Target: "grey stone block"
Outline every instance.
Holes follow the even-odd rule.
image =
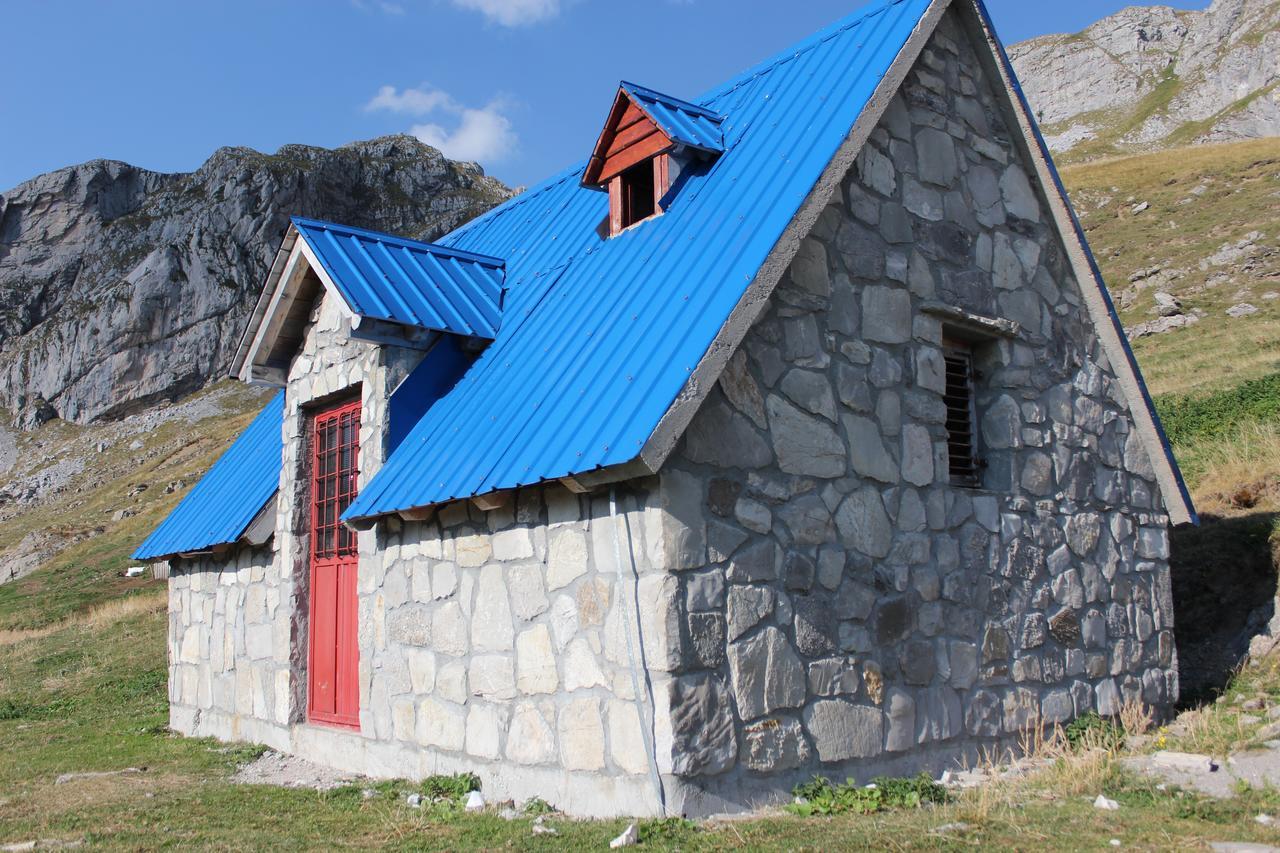
[[[901,752],[909,750],[916,745],[916,705],[914,697],[907,691],[897,688],[890,688],[887,692],[885,703],[885,718],[887,723],[885,733],[885,750],[891,752]]]
[[[804,712],[805,727],[813,738],[821,762],[830,762],[875,757],[883,752],[884,714],[877,708],[858,705],[839,699],[814,701]]]
[[[836,522],[843,544],[873,558],[882,558],[888,555],[892,542],[893,529],[877,489],[867,486],[853,493],[842,504],[836,516]]]
[[[794,650],[780,631],[770,625],[749,639],[729,643],[728,655],[734,693],[740,717],[745,720],[752,720],[779,709],[799,707],[803,704],[806,692],[806,680],[804,670]]]
[[[670,681],[669,695],[672,745],[671,765],[673,773],[684,776],[714,775],[730,769],[736,761],[738,748],[734,722],[728,690],[718,677],[710,675],[688,675]]]
[[[811,761],[812,750],[799,722],[793,719],[769,719],[744,727],[741,762],[749,769],[763,774],[802,767]]]
[[[772,395],[767,402],[772,439],[779,466],[786,473],[825,478],[834,478],[844,475],[846,468],[844,445],[830,424]]]
[[[834,653],[838,645],[838,630],[829,599],[824,595],[798,595],[793,600],[794,623],[796,646],[802,655],[813,657]]]

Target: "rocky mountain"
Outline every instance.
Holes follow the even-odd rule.
[[[161,174],[115,161],[98,160],[42,175],[0,195],[0,405],[18,425],[27,428],[54,417],[79,422],[122,416],[180,396],[224,375],[290,215],[309,216],[431,240],[512,195],[474,164],[455,163],[410,136],[390,136],[330,150],[289,144],[270,156],[247,148],[222,148],[193,173]]]
[[[1044,36],[1011,46],[1009,55],[1052,148],[1074,160],[1209,141],[1226,141],[1280,135],[1280,3],[1275,0],[1216,0],[1204,11],[1182,11],[1163,6],[1128,7],[1076,34]]]

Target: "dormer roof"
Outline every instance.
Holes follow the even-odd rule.
[[[680,147],[716,154],[724,152],[723,116],[707,108],[622,80],[607,120],[584,172],[582,184],[588,187],[600,187],[617,174],[642,161]]]
[[[502,259],[332,223],[295,217],[291,221],[354,315],[454,334],[492,340],[500,327],[505,263]]]
[[[499,258],[323,221],[293,217],[238,350],[232,374],[262,384],[281,384],[309,316],[311,304],[321,288],[333,295],[349,319],[354,336],[377,341],[422,341],[433,332],[492,342],[500,329],[505,291],[505,262]]]

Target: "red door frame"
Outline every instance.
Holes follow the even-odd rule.
[[[357,400],[317,411],[311,416],[310,531],[310,554],[308,720],[346,728],[359,729],[357,562],[357,535],[338,520],[357,493],[361,401]]]

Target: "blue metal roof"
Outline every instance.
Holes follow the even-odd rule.
[[[844,140],[929,6],[929,0],[881,0],[699,98],[698,107],[722,117],[724,153],[703,171],[690,174],[663,214],[608,240],[597,229],[608,213],[608,197],[579,185],[584,166],[578,165],[444,237],[444,246],[505,258],[507,295],[501,330],[463,378],[431,407],[345,513],[347,519],[363,518],[583,473],[633,460],[643,447]]]
[[[501,323],[505,261],[497,258],[326,222],[294,217],[292,222],[350,308],[356,315],[427,329],[493,340]]]
[[[620,86],[633,102],[648,115],[671,140],[684,145],[712,152],[722,152],[724,147],[721,127],[724,117],[705,108],[623,80]]]
[[[132,555],[135,560],[150,560],[182,553],[203,551],[212,547],[236,542],[278,489],[282,460],[282,433],[285,392],[280,391],[215,463],[207,473]]]

